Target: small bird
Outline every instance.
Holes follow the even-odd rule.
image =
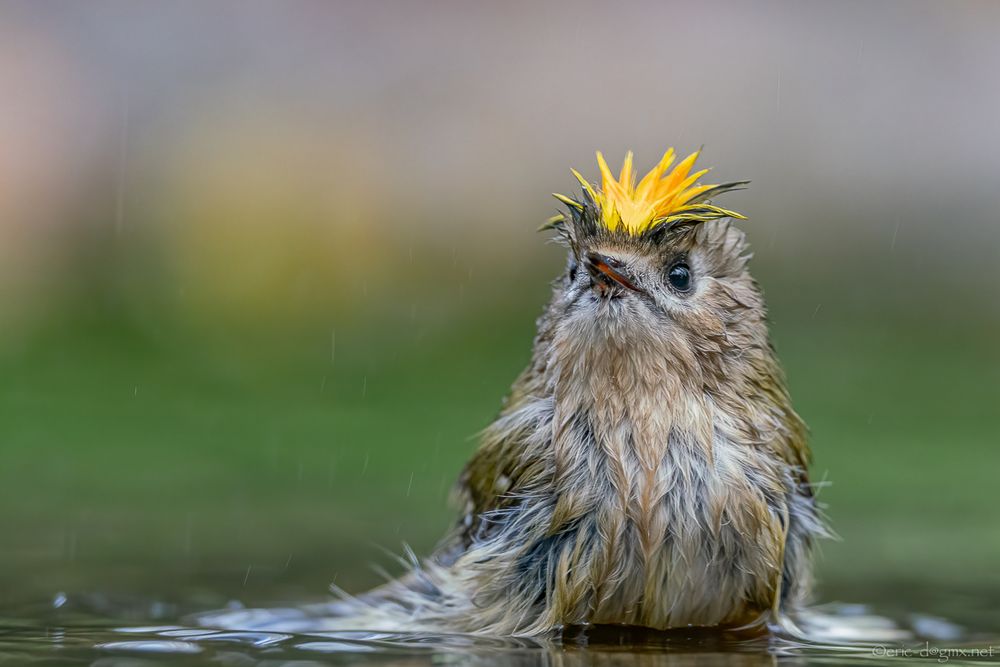
[[[439,631],[534,637],[578,625],[617,624],[663,630],[684,627],[765,628],[802,600],[810,585],[809,553],[815,538],[826,534],[806,472],[810,456],[804,423],[793,409],[769,336],[763,295],[748,271],[749,256],[744,233],[732,223],[745,217],[710,203],[716,196],[746,186],[746,181],[709,185],[698,184],[708,169],[693,171],[698,151],[675,165],[673,148],[637,183],[630,151],[616,179],[599,152],[600,187],[573,171],[583,190],[578,197],[554,195],[567,209],[545,225],[568,250],[568,260],[537,327],[532,356],[462,474],[456,488],[464,511],[454,530],[429,559],[412,561],[410,572],[366,594],[348,597],[334,606],[346,624],[365,629]]]

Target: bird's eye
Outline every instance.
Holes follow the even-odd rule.
[[[576,278],[577,274],[578,264],[575,258],[571,258],[568,269],[568,278],[570,283],[574,282]]]
[[[678,262],[670,267],[667,274],[668,281],[674,289],[680,292],[687,292],[691,289],[692,283],[691,271],[688,265],[683,262]]]

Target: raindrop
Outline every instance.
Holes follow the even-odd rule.
[[[115,233],[120,235],[124,222],[125,193],[126,187],[128,146],[129,126],[130,118],[129,101],[127,95],[123,98],[122,107],[118,161],[118,168],[116,188],[115,211]]]
[[[76,529],[71,529],[67,535],[67,557],[70,562],[74,562],[76,558],[77,536]]]
[[[780,113],[781,97],[781,73],[779,69],[777,76],[776,87],[776,112]]]
[[[187,516],[184,539],[184,553],[189,556],[191,555],[193,542],[193,521],[192,516],[189,512]]]

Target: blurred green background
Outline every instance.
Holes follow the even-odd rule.
[[[941,597],[967,615],[999,599],[1000,335],[1000,88],[992,84],[1000,58],[1000,6],[986,2],[527,3],[103,2],[89,3],[4,2],[0,16],[0,600],[17,606],[67,591],[215,604],[232,597],[253,604],[320,599],[331,581],[354,592],[379,581],[369,563],[398,568],[382,549],[428,551],[451,523],[447,492],[510,383],[528,359],[535,320],[563,263],[561,251],[532,230],[556,208],[548,193],[573,189],[570,165],[594,177],[593,150],[619,156],[629,147],[648,168],[667,146],[698,148],[718,179],[751,178],[754,185],[727,203],[748,215],[755,270],[769,300],[775,343],[788,372],[795,403],[813,430],[814,479],[829,481],[819,494],[841,539],[822,546],[819,598],[939,610]]]

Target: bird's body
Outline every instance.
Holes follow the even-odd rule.
[[[436,553],[398,580],[337,605],[344,624],[369,629],[451,631],[532,636],[578,624],[627,624],[663,629],[693,625],[731,627],[762,624],[808,589],[810,541],[823,532],[807,478],[808,453],[804,425],[792,408],[768,335],[763,297],[748,272],[744,234],[724,218],[738,215],[709,205],[704,198],[733,186],[694,186],[688,174],[694,156],[663,177],[670,153],[654,173],[634,185],[629,156],[619,182],[605,172],[601,191],[586,183],[580,201],[559,196],[571,213],[552,223],[569,249],[569,262],[539,323],[532,357],[462,475],[458,487],[464,515]]]

